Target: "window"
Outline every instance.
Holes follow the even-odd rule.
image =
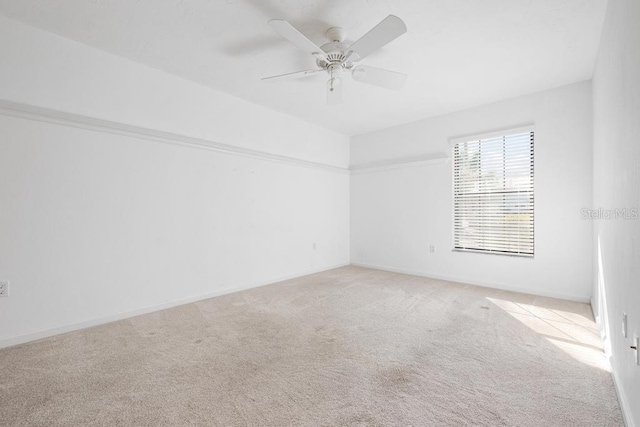
[[[453,144],[454,202],[454,250],[533,257],[534,253],[534,131],[512,131],[508,135],[476,140],[463,140]]]

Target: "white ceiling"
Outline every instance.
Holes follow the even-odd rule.
[[[592,78],[606,4],[605,0],[227,0],[0,0],[0,13],[15,19],[95,47],[148,65],[345,134],[354,135]],[[361,63],[408,73],[408,84],[398,93],[346,79],[343,105],[329,108],[325,102],[325,74],[294,81],[265,83],[260,78],[314,67],[314,59],[277,35],[267,24],[268,19],[284,18],[319,45],[326,42],[324,31],[331,26],[342,26],[347,32],[347,41],[354,41],[389,14],[398,15],[407,25],[409,31]]]

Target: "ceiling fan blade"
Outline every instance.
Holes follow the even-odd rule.
[[[332,106],[340,104],[342,101],[342,95],[343,87],[342,80],[339,76],[335,78],[332,78],[327,81],[327,105]]]
[[[281,35],[284,38],[296,46],[304,51],[322,59],[326,61],[326,54],[316,44],[311,41],[288,22],[280,19],[273,19],[268,22],[268,25]]]
[[[354,61],[360,60],[387,44],[406,32],[407,28],[405,24],[401,19],[394,15],[389,15],[383,20],[363,36],[351,45],[347,51],[353,51]]]
[[[408,75],[401,73],[364,65],[356,66],[352,71],[352,76],[354,80],[365,83],[393,90],[400,90],[406,81]]]
[[[267,77],[260,79],[263,81],[267,81],[271,82],[274,81],[291,80],[309,76],[313,75],[322,70],[316,69],[310,69],[294,72],[273,76]]]

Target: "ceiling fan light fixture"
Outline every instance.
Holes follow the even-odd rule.
[[[327,105],[332,106],[340,104],[342,102],[343,80],[342,81],[343,67],[339,64],[333,64],[327,70],[330,78],[327,82]]]
[[[333,85],[341,84],[342,80],[343,68],[340,64],[334,64],[336,65],[332,65],[328,68],[330,78],[329,82],[330,84],[333,89]]]

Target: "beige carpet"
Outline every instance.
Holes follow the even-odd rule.
[[[361,268],[347,267],[330,271],[0,350],[0,424],[4,426],[40,425],[44,426],[105,425],[175,426],[188,425],[237,426],[383,426],[468,425],[551,426],[590,426],[623,425],[610,374],[606,366],[588,305],[543,298]]]

